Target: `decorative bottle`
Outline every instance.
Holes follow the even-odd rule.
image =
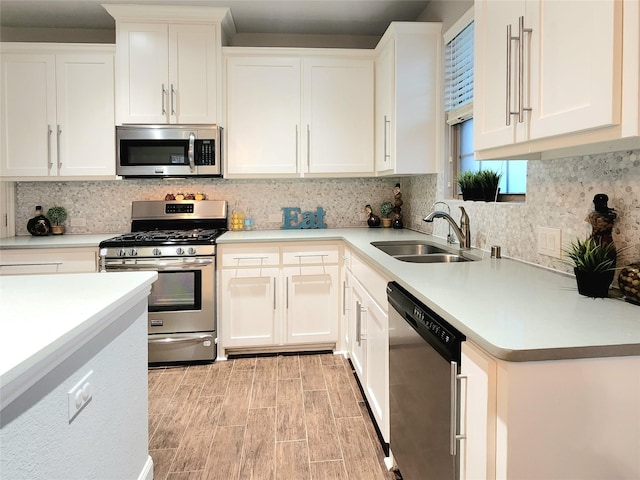
[[[42,213],[42,206],[36,206],[35,211],[36,215],[28,221],[27,229],[30,234],[34,236],[44,236],[48,235],[51,231],[51,226],[50,222]]]

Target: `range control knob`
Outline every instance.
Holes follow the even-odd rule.
[[[131,248],[129,251],[129,255],[132,256],[137,256],[137,249],[135,248]]]
[[[160,248],[155,248],[152,250],[152,254],[155,256],[159,256],[163,253],[162,252]]]
[[[196,249],[193,247],[189,247],[188,252],[188,254],[193,255],[197,254],[196,253]]]
[[[179,255],[183,255],[184,253],[184,249],[180,247],[179,246],[176,250],[176,254]]]
[[[117,255],[121,257],[126,256],[126,250],[124,248],[120,248],[117,253]]]

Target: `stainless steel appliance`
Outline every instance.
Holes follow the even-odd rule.
[[[198,176],[220,176],[222,172],[221,168],[222,150],[222,128],[215,125],[137,125],[133,126],[116,126],[117,155],[116,172],[120,176],[141,177],[175,177]]]
[[[222,201],[136,201],[132,203],[131,232],[99,243],[101,271],[156,270],[159,277],[152,287],[149,299],[149,363],[212,361],[216,359],[216,290],[215,267],[216,238],[226,231],[227,219],[227,203]]]
[[[456,433],[459,427],[458,415],[459,381],[461,342],[467,338],[396,283],[391,281],[387,287],[389,306],[389,339],[390,431],[390,449],[404,480],[443,480],[459,478],[459,462],[457,456],[457,441],[465,437]]]

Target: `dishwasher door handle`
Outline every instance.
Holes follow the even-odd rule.
[[[457,455],[457,440],[466,439],[466,434],[460,433],[457,432],[458,426],[458,381],[467,378],[465,375],[461,375],[457,373],[457,362],[451,360],[450,381],[451,389],[450,422],[450,453],[453,457]]]

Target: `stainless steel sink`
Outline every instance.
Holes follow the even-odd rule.
[[[443,263],[466,262],[472,260],[458,255],[452,254],[434,253],[436,254],[413,255],[395,256],[394,258],[401,261],[415,263]]]
[[[424,241],[415,240],[413,241],[391,241],[371,242],[371,245],[385,253],[400,261],[415,263],[452,263],[472,261],[479,259],[465,253],[464,255],[460,254],[458,250],[437,246]]]
[[[445,249],[419,241],[385,241],[381,242],[373,242],[370,244],[391,256],[418,255],[422,255],[438,253],[449,253]]]

